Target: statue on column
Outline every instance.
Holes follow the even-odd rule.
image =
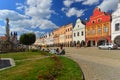
[[[9,30],[10,32],[9,27],[9,20],[10,19],[6,18],[6,34],[7,40],[8,42],[10,37],[9,34]]]

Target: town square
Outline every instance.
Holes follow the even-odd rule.
[[[17,0],[13,0],[9,1],[7,0],[2,1],[4,2],[0,1],[0,80],[120,80],[120,23],[120,0]]]

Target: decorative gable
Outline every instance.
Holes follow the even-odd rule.
[[[106,22],[111,21],[111,14],[104,12],[101,11],[100,8],[98,8],[98,7],[94,9],[93,14],[90,18],[90,20],[86,23],[86,27],[87,26],[98,24],[102,22]]]
[[[85,25],[80,21],[82,20],[78,19],[76,21],[75,28],[74,26],[73,30],[79,29],[83,27],[85,27]]]

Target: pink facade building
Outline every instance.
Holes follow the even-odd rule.
[[[71,23],[65,26],[65,46],[67,47],[72,46],[72,34],[73,24]]]

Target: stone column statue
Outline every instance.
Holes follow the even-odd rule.
[[[8,42],[10,37],[9,36],[9,30],[10,32],[9,27],[9,20],[10,19],[6,18],[6,34]]]

